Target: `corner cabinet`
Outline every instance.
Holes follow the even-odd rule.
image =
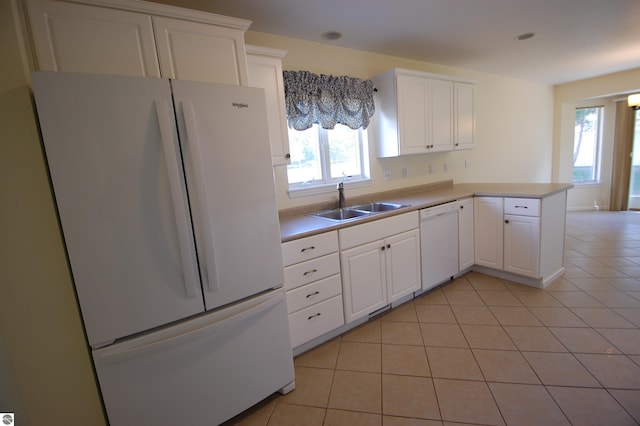
[[[69,2],[60,0],[25,0],[26,10],[37,70],[130,75],[149,77],[161,77],[239,85],[248,85],[244,40],[244,34],[250,25],[249,21],[137,0],[126,2],[114,0],[89,0]]]
[[[378,157],[394,157],[404,155],[440,152],[473,148],[475,127],[475,87],[472,81],[463,81],[447,76],[402,69],[393,69],[371,79],[377,89],[376,107],[379,112],[377,126]]]
[[[415,211],[339,230],[340,256],[343,289],[345,322],[350,323],[407,296],[412,296],[421,286],[419,222],[418,212]]]
[[[458,150],[473,149],[475,146],[475,84],[470,83],[454,82],[455,129],[454,144],[453,149]]]
[[[291,162],[285,104],[282,64],[282,59],[286,55],[286,51],[255,46],[246,45],[249,86],[263,88],[266,96],[269,132],[273,165],[287,165]]]

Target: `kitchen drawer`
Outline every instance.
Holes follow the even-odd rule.
[[[338,251],[338,245],[337,232],[334,231],[282,243],[283,265],[287,266]]]
[[[536,217],[540,216],[540,199],[518,198],[504,198],[504,214],[508,214],[526,216],[532,216]]]
[[[293,290],[287,291],[287,302],[288,312],[292,313],[340,294],[342,291],[340,274],[336,274],[332,276],[297,288]]]
[[[341,326],[344,324],[342,297],[338,295],[290,315],[289,316],[289,323],[291,338],[291,346],[294,348]]]
[[[419,228],[419,214],[417,210],[412,212],[406,213],[353,226],[339,230],[340,249],[343,250],[378,240],[413,229]]]
[[[340,272],[339,258],[338,253],[333,253],[328,255],[290,266],[284,267],[284,285],[287,290],[290,290],[305,284],[336,274]]]

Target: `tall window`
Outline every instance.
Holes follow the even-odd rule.
[[[600,176],[599,177],[600,156],[602,133],[602,119],[603,107],[576,108],[573,160],[573,183],[594,183],[599,182]]]
[[[634,113],[635,120],[633,140],[632,162],[631,167],[630,190],[630,197],[640,198],[640,110],[635,110]],[[629,207],[637,208],[637,204],[635,202],[632,206],[632,201],[630,198],[629,203]]]
[[[290,190],[299,190],[307,188],[317,188],[331,186],[338,182],[361,181],[369,179],[369,172],[366,130],[361,129],[353,130],[346,126],[339,124],[330,130],[322,129],[317,123],[310,128],[303,131],[289,129],[289,140],[291,156],[291,164],[287,167],[289,186]]]

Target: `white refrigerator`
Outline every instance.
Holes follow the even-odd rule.
[[[112,425],[155,424],[215,425],[230,418],[278,390],[285,393],[295,386],[284,292],[279,227],[263,90],[259,89],[187,81],[92,74],[34,72],[32,82],[45,151],[76,291],[108,419]]]

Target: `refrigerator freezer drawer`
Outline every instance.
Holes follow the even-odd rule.
[[[198,425],[211,425],[218,424],[240,413],[266,397],[293,382],[294,376],[284,291],[278,289],[236,305],[157,331],[94,351],[93,356],[109,420],[113,426],[136,424],[171,425],[181,424]]]

